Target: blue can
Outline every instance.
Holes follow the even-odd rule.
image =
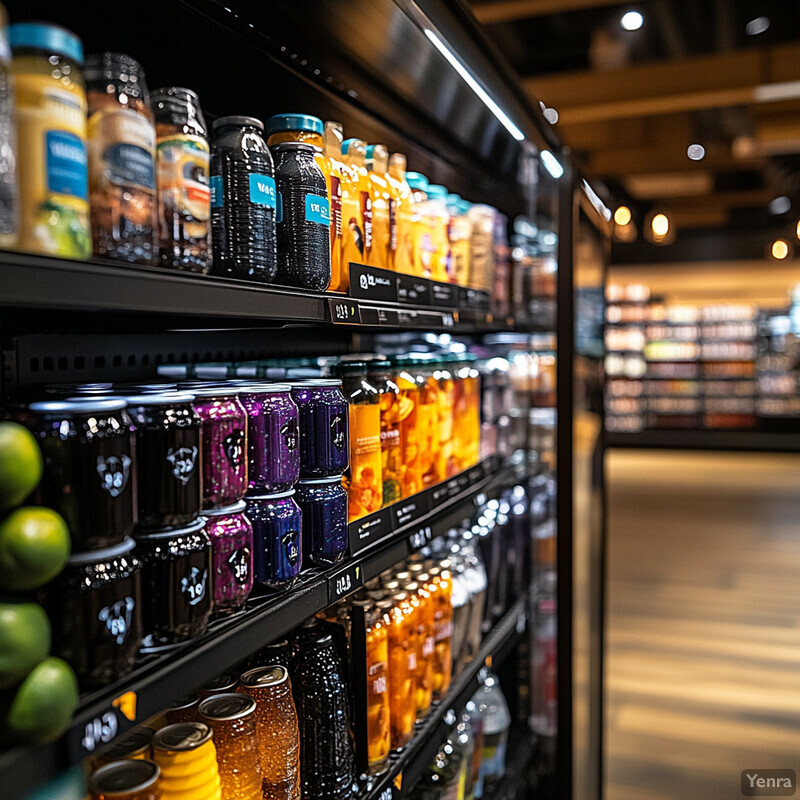
[[[282,590],[290,588],[300,574],[303,565],[302,550],[302,533],[301,511],[294,498],[295,490],[282,493],[247,497],[247,515],[253,525],[253,566],[255,582],[269,589]]]
[[[348,416],[348,403],[342,391],[342,381],[334,379],[312,379],[292,383],[291,395],[299,411],[300,445],[300,480],[309,480],[341,476],[348,467],[349,445]]]
[[[341,476],[336,477],[299,482],[297,486],[297,502],[302,512],[302,522],[303,558],[312,563],[320,565],[330,565],[341,561],[347,553],[348,545],[348,520],[347,493],[342,485]]]

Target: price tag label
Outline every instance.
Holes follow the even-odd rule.
[[[412,550],[416,551],[426,546],[432,540],[432,530],[430,526],[426,526],[416,531],[409,536],[409,542]]]
[[[363,566],[359,563],[355,563],[344,568],[328,579],[328,598],[329,604],[334,603],[350,593],[363,586]]]
[[[330,298],[328,301],[332,322],[335,324],[361,324],[361,317],[359,304],[352,300],[345,298]]]

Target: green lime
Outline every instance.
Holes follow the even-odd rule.
[[[12,422],[0,422],[0,511],[6,511],[22,503],[38,484],[42,475],[42,456],[35,438],[25,427]]]
[[[74,672],[68,664],[59,658],[49,657],[42,661],[34,668],[17,688],[5,692],[0,701],[0,728],[6,743],[39,743],[53,741],[65,732],[78,705],[78,686]]]
[[[21,681],[37,664],[47,657],[50,647],[50,626],[49,621],[42,607],[36,603],[17,600],[7,600],[0,603],[0,689],[6,689]]]
[[[11,512],[0,524],[0,588],[15,591],[29,591],[39,587],[53,578],[61,572],[70,553],[70,538],[68,529],[63,519],[57,512],[45,507],[23,507]]]

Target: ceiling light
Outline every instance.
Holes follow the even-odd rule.
[[[630,222],[632,217],[630,209],[626,205],[621,205],[614,211],[614,220],[615,224],[622,227],[628,225]]]
[[[562,177],[564,173],[564,168],[555,156],[548,150],[541,150],[540,152],[541,162],[551,176],[556,180]]]
[[[478,82],[468,69],[449,47],[440,39],[436,33],[426,27],[424,33],[460,76],[508,131],[517,141],[525,141],[525,135]]]
[[[662,240],[668,235],[670,228],[669,218],[663,213],[659,213],[653,216],[651,223],[651,229],[654,237],[657,241]]]
[[[773,199],[769,204],[769,212],[773,215],[780,215],[788,212],[791,208],[791,202],[788,196],[780,196]]]
[[[643,24],[643,15],[638,11],[631,10],[627,12],[621,17],[620,24],[622,28],[628,31],[634,31],[640,29]]]
[[[800,218],[797,223],[796,230],[796,236],[799,240],[800,238]]]
[[[745,28],[747,35],[754,36],[766,32],[770,26],[770,20],[764,16],[755,18],[747,23]]]
[[[701,160],[705,157],[706,153],[705,149],[702,145],[697,143],[694,143],[689,145],[687,149],[687,155],[690,160],[697,161]]]
[[[777,260],[784,260],[790,256],[790,248],[788,243],[783,239],[778,238],[772,243],[770,252],[772,257]]]
[[[554,124],[558,122],[559,115],[556,109],[551,107],[546,107],[543,113],[545,118],[550,124]]]

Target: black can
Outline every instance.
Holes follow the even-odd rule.
[[[277,251],[278,259],[277,283],[323,292],[331,282],[330,215],[325,177],[315,160],[319,148],[309,144],[297,142],[284,142],[270,147],[275,161],[275,172],[278,195]]]
[[[28,406],[33,418],[27,421],[40,445],[44,463],[43,477],[37,495],[38,502],[57,510],[65,520],[71,533],[73,553],[116,546],[133,532],[137,517],[137,505],[134,430],[123,399],[88,399],[37,402]]]
[[[132,668],[142,639],[141,578],[141,564],[133,552],[135,544],[133,539],[127,538],[115,547],[72,556],[62,572],[44,591],[45,604],[52,623],[53,653],[70,663],[83,686],[104,685],[127,674]]]
[[[198,517],[201,501],[201,474],[200,439],[201,421],[192,404],[194,396],[190,394],[168,393],[127,396],[128,410],[136,428],[136,439],[138,494],[138,522],[140,530],[186,525]]]
[[[262,135],[264,127],[260,120],[243,116],[228,116],[216,120],[212,127],[214,134],[211,152],[211,212],[214,274],[267,282],[274,278],[277,270],[276,227],[277,196],[272,157]]]
[[[204,522],[202,518],[182,528],[171,530],[150,531],[137,535],[137,556],[142,560],[143,622],[145,636],[142,644],[149,649],[181,642],[205,633],[212,609],[212,558],[210,541],[204,530]]]

